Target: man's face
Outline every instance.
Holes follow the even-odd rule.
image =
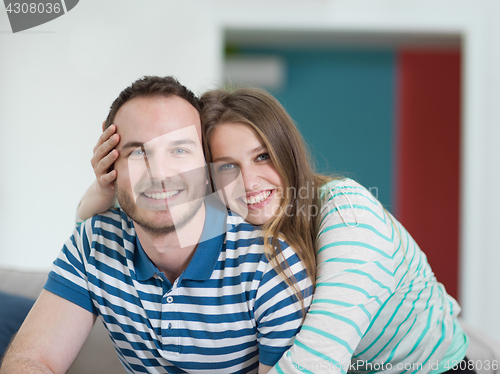
[[[166,97],[141,97],[132,99],[123,105],[116,114],[114,123],[121,138],[118,146],[119,156],[115,163],[117,178],[115,185],[118,201],[125,213],[130,216],[135,223],[151,234],[160,235],[172,232],[188,223],[196,214],[202,205],[207,183],[206,166],[201,143],[201,126],[198,112],[191,104],[177,96]]]

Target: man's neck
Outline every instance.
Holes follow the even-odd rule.
[[[168,234],[157,236],[150,233],[137,224],[135,225],[137,236],[145,252],[158,269],[164,273],[167,279],[172,283],[176,280],[187,267],[196,249],[203,230],[205,218],[205,204],[203,204],[193,218],[183,227]]]

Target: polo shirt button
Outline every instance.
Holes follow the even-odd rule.
[[[168,325],[168,326],[169,331],[172,327],[172,325],[170,322]]]
[[[173,297],[172,296],[168,296],[166,299],[167,303],[172,303],[173,301]]]

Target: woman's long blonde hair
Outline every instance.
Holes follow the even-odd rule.
[[[212,162],[209,142],[212,131],[221,124],[238,123],[249,126],[260,136],[266,147],[273,163],[283,182],[283,199],[275,217],[263,225],[265,251],[268,259],[274,268],[294,290],[299,299],[303,300],[292,273],[284,259],[278,238],[282,237],[292,246],[304,265],[308,275],[314,284],[316,276],[316,239],[319,204],[318,187],[329,179],[314,173],[310,161],[310,156],[300,133],[291,118],[283,107],[273,96],[262,90],[251,88],[242,88],[234,90],[218,89],[206,92],[201,98],[201,115],[204,147],[207,164]]]

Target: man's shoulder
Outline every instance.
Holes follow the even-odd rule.
[[[122,221],[131,222],[131,219],[118,207],[113,207],[105,212],[98,214],[97,214],[90,218],[85,221],[86,222],[100,222],[113,221],[120,222]]]
[[[93,216],[82,223],[82,227],[87,231],[98,232],[109,232],[119,236],[135,236],[135,230],[132,220],[119,208],[113,208],[103,213]]]
[[[127,252],[134,251],[137,241],[135,229],[131,220],[122,210],[113,208],[108,211],[90,218],[83,222],[77,229],[67,243],[68,247],[75,247],[83,253],[88,262],[95,262],[97,258],[103,264],[107,264],[107,260],[103,259],[105,257],[119,258],[124,259],[128,257]],[[126,263],[123,259],[122,263]]]
[[[240,215],[229,212],[227,219],[227,228],[226,245],[231,242],[234,249],[250,251],[256,254],[257,252],[265,255],[264,246],[264,241],[267,240],[270,244],[274,238],[270,235],[266,240],[264,228],[263,226],[256,226],[247,222]],[[284,238],[280,235],[278,239],[281,250],[284,251],[285,257],[291,256],[296,252],[289,245]]]
[[[244,218],[237,214],[230,211],[227,216],[227,232],[237,237],[242,238],[253,238],[264,237],[264,231],[262,226],[256,226],[244,220]]]

